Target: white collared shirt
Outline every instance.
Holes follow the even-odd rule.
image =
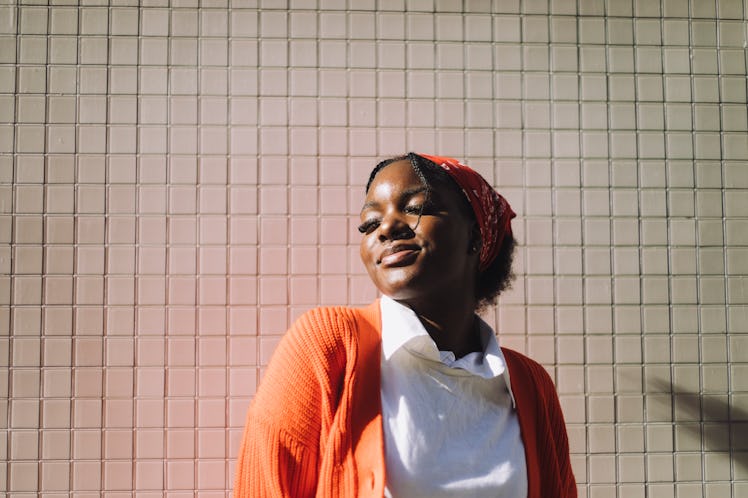
[[[453,352],[439,351],[413,310],[383,295],[380,302],[382,317],[382,338],[381,389],[387,483],[385,496],[398,498],[436,497],[525,497],[527,493],[527,478],[524,451],[507,367],[497,340],[490,326],[480,319],[480,332],[484,350],[455,359]]]

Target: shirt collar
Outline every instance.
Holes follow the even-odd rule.
[[[485,321],[478,317],[481,340],[484,346],[484,351],[471,353],[456,360],[452,352],[438,350],[436,345],[413,310],[387,296],[382,296],[380,302],[382,321],[382,349],[384,361],[389,361],[393,354],[401,348],[406,349],[415,354],[431,360],[443,363],[449,367],[462,369],[474,375],[486,378],[503,377],[511,398],[513,406],[516,406],[508,371],[503,353],[499,345],[498,340],[492,329]]]

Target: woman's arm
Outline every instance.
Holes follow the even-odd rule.
[[[321,462],[323,434],[327,434],[336,411],[340,386],[345,368],[345,348],[336,342],[340,339],[341,322],[328,310],[315,309],[301,316],[283,337],[273,355],[248,411],[246,424],[236,466],[234,496],[255,498],[268,497],[312,497],[316,493]]]
[[[560,483],[560,496],[570,498],[577,498],[577,490],[575,478],[571,467],[570,454],[567,431],[559,399],[553,384],[548,377],[548,382],[546,385],[546,404],[549,423],[552,434],[553,446],[558,467]]]
[[[282,430],[279,426],[262,420],[250,411],[248,416],[242,443],[237,461],[233,496],[250,498],[273,497],[312,497],[315,493],[317,477],[317,466],[316,449],[307,447]]]
[[[509,368],[512,388],[517,404],[517,408],[526,456],[528,476],[528,497],[533,498],[543,498],[550,496],[561,498],[576,498],[577,492],[575,479],[571,468],[567,432],[558,396],[553,381],[547,372],[541,365],[524,355],[510,349],[502,348]]]

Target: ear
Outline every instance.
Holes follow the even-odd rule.
[[[471,254],[479,254],[482,246],[482,240],[479,229],[477,223],[473,223],[470,230],[469,241],[469,245],[468,249]]]

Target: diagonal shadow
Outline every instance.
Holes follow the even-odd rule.
[[[695,393],[679,387],[675,384],[665,380],[655,378],[647,381],[647,391],[654,393],[668,393],[671,398],[671,404],[674,408],[674,424],[684,429],[696,438],[701,438],[703,432],[703,451],[709,451],[715,450],[722,451],[730,451],[732,460],[745,471],[748,471],[748,410],[730,405],[728,395],[712,395]],[[707,430],[706,424],[713,426],[721,426],[724,430]],[[683,421],[702,422],[697,424]]]

